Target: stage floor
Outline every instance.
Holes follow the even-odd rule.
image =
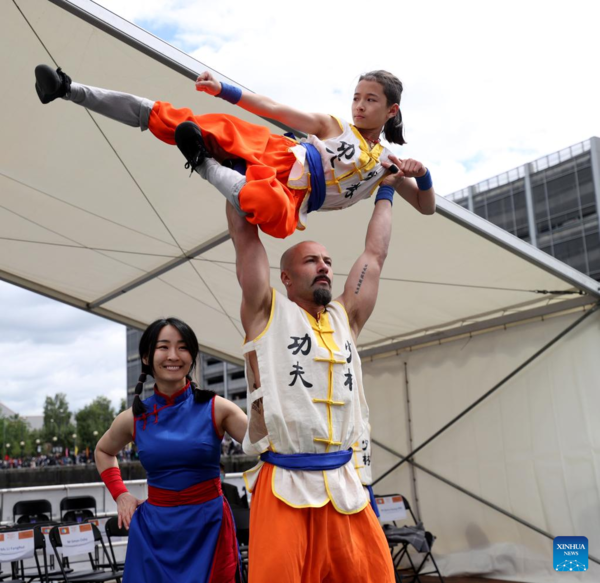
[[[492,579],[480,577],[463,576],[465,577],[448,577],[444,578],[444,583],[508,583],[504,580]],[[420,578],[423,583],[430,583],[439,582],[439,578],[436,576],[425,576]],[[512,581],[509,583],[517,583]]]

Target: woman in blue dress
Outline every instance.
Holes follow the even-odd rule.
[[[241,443],[246,429],[247,417],[239,407],[209,391],[198,389],[190,375],[198,354],[198,341],[190,327],[174,317],[155,321],[147,328],[140,341],[140,355],[143,365],[132,408],[119,414],[110,428],[98,442],[96,450],[96,464],[103,480],[117,503],[119,523],[130,529],[123,583],[151,581],[157,583],[234,583],[238,568],[238,554],[233,521],[230,509],[222,494],[219,468],[221,440],[225,432]],[[116,456],[131,440],[136,443],[141,462],[147,473],[148,499],[142,502],[128,492],[121,478]],[[139,396],[148,373],[152,375],[156,383],[153,395],[142,402]]]

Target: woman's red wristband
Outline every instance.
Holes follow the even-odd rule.
[[[128,491],[122,479],[120,469],[117,467],[112,467],[103,471],[100,476],[115,501],[122,494]]]

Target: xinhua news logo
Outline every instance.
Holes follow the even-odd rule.
[[[555,571],[588,571],[588,541],[587,537],[579,536],[561,536],[554,538],[553,564]]]

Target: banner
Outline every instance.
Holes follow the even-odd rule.
[[[62,545],[61,554],[65,557],[69,557],[94,552],[95,546],[93,530],[91,524],[80,524],[80,525],[58,526]]]
[[[107,541],[106,529],[105,526],[107,522],[109,519],[109,517],[104,517],[102,518],[92,519],[88,519],[87,522],[88,523],[94,524],[99,530],[103,539],[103,540]]]
[[[0,533],[0,563],[15,561],[33,557],[34,555],[34,530],[24,530],[20,531],[4,532]]]
[[[49,534],[53,526],[43,526],[42,528],[41,526],[41,531],[44,536],[46,545],[46,551],[49,556],[54,554],[54,550],[52,546],[50,541]]]
[[[392,522],[398,520],[402,520],[406,519],[407,515],[406,509],[402,497],[398,495],[394,496],[377,497],[376,501],[380,516],[379,520],[382,522]]]

